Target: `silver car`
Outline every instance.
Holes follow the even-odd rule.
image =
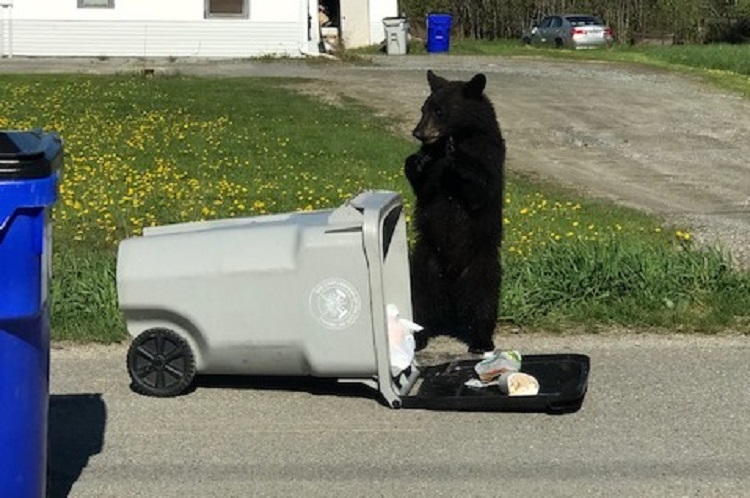
[[[612,29],[593,15],[578,15],[568,14],[547,16],[538,24],[533,25],[530,31],[524,33],[522,40],[528,45],[550,45],[557,48],[568,47],[576,49],[581,48],[593,48],[612,45],[614,39]]]

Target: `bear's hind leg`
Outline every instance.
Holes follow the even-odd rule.
[[[423,330],[415,333],[415,338],[417,350],[425,349],[430,338],[445,333],[446,329],[446,317],[450,312],[449,293],[443,278],[437,258],[429,249],[418,242],[415,246],[410,263],[411,282],[413,313],[413,321],[425,328]]]
[[[475,260],[459,279],[454,289],[454,297],[457,302],[458,318],[461,328],[458,338],[468,345],[469,353],[480,353],[494,350],[493,337],[497,323],[500,294],[501,272],[499,264],[496,257],[491,256],[480,260]]]

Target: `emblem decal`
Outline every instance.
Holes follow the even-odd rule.
[[[356,288],[346,280],[338,278],[331,278],[320,281],[312,290],[309,299],[310,312],[324,326],[329,329],[340,330],[350,327],[357,319],[361,310],[361,300]]]

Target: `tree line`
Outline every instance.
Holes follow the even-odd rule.
[[[403,15],[409,19],[412,31],[418,33],[424,30],[426,15],[433,12],[450,13],[453,17],[453,35],[479,39],[519,38],[524,31],[547,15],[570,13],[586,13],[595,15],[613,27],[618,42],[633,44],[648,40],[659,40],[672,43],[700,43],[717,42],[744,43],[750,41],[750,0],[400,0],[399,4]]]

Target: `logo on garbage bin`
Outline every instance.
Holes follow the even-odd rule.
[[[323,326],[332,329],[343,329],[352,325],[358,318],[361,308],[361,299],[355,287],[344,279],[330,278],[321,281],[311,290],[309,301],[311,313]]]

